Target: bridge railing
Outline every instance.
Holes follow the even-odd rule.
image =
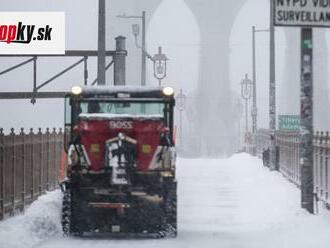
[[[35,134],[32,128],[27,134],[22,128],[18,135],[13,128],[9,134],[4,134],[3,129],[0,129],[0,220],[19,211],[24,211],[25,206],[31,203],[39,196],[47,191],[55,189],[57,186],[59,175],[59,171],[61,160],[61,156],[63,149],[63,134],[61,129],[59,130],[54,129],[51,131],[47,128],[44,133],[40,129]]]
[[[300,165],[299,161],[300,145],[299,132],[293,132],[277,131],[276,134],[276,145],[278,148],[278,157],[279,155],[278,161],[279,165],[278,166],[280,172],[291,181],[298,186],[300,186]]]
[[[278,150],[277,157],[279,171],[289,180],[300,187],[301,181],[300,152],[300,141],[299,132],[294,132],[276,131],[276,145]],[[314,169],[314,192],[318,199],[330,205],[329,197],[330,187],[330,167],[329,163],[330,151],[330,139],[329,132],[315,132],[313,143],[314,155],[313,163]],[[257,137],[257,146],[258,156],[269,147],[269,132],[264,129],[262,130],[258,130]]]
[[[270,145],[270,135],[269,130],[265,129],[259,129],[256,138],[256,155],[260,158],[262,158],[262,155],[263,151],[267,149]]]
[[[317,132],[314,138],[314,177],[315,193],[317,194],[318,198],[324,201],[328,202],[329,198],[329,190],[330,192],[329,183],[330,179],[329,174],[329,169],[330,141],[329,132],[323,133],[325,132]]]

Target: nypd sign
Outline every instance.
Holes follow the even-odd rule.
[[[330,27],[330,0],[273,0],[274,20],[274,26],[287,26],[310,27]]]

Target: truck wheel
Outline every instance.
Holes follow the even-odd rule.
[[[66,190],[64,193],[62,207],[62,226],[63,234],[66,236],[72,235],[75,236],[81,236],[81,233],[77,227],[76,223],[75,222],[74,212],[75,208],[75,203],[72,199],[72,195],[70,190]]]
[[[69,190],[65,190],[63,198],[62,207],[62,218],[61,220],[63,233],[66,237],[67,236],[70,234],[71,211],[71,194]]]
[[[167,237],[176,237],[177,235],[177,184],[176,182],[172,182],[167,184],[166,194],[165,199],[165,209],[166,219],[164,229],[165,232]]]

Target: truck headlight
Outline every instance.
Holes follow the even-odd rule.
[[[161,176],[165,178],[169,178],[174,177],[174,174],[170,171],[163,171],[162,173],[161,171]]]
[[[82,88],[79,86],[73,86],[71,90],[72,94],[75,95],[80,95],[82,92]]]
[[[174,93],[174,89],[171,87],[167,87],[163,88],[163,94],[166,96],[172,96]]]

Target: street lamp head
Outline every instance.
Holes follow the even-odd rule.
[[[186,105],[186,95],[184,94],[182,89],[181,89],[179,94],[177,95],[176,99],[178,104],[179,110],[179,111],[183,111],[185,109]]]
[[[156,54],[153,56],[153,60],[156,61],[165,61],[169,60],[166,55],[162,53],[162,47],[158,47],[158,54]]]
[[[248,80],[248,76],[247,73],[245,77],[241,82],[241,95],[243,99],[247,100],[251,98],[252,92],[253,83],[252,82],[249,78]]]
[[[154,76],[160,81],[166,77],[167,71],[167,61],[169,60],[166,55],[162,53],[162,49],[163,48],[159,47],[158,52],[158,54],[155,54],[152,58],[154,65]]]
[[[140,26],[137,24],[133,24],[132,27],[132,32],[135,37],[137,37],[140,33]]]

